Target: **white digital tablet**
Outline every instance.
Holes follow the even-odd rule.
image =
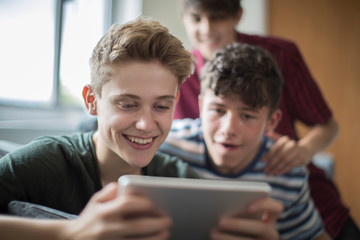
[[[155,205],[160,209],[167,213],[172,219],[173,223],[171,235],[171,240],[185,240],[189,239],[204,240],[208,238],[211,229],[215,227],[221,216],[239,216],[249,218],[261,218],[261,214],[255,215],[251,215],[244,213],[248,205],[255,201],[269,196],[271,188],[269,184],[257,182],[197,179],[174,178],[131,175],[126,175],[119,178],[119,195],[127,192],[144,194],[151,198]]]

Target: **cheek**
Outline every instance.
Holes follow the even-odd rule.
[[[198,32],[198,27],[194,26],[190,24],[186,27],[186,30],[188,37],[194,40],[195,38],[196,40],[196,37],[199,31]]]
[[[107,128],[111,128],[117,130],[125,129],[126,128],[135,122],[134,121],[135,117],[130,113],[124,113],[120,111],[117,111],[113,109],[111,110],[110,108],[103,112],[102,111],[102,115],[99,115],[99,125],[101,122],[102,126],[106,126]]]
[[[211,140],[215,135],[217,131],[217,123],[208,119],[209,120],[202,121],[202,127],[204,138],[207,140]],[[212,141],[208,141],[210,142]]]
[[[260,124],[254,124],[253,126],[249,126],[243,129],[244,134],[250,141],[250,139],[255,142],[262,138],[264,131],[264,125]]]
[[[222,37],[223,35],[223,39],[226,43],[227,44],[231,43],[235,40],[234,37],[234,29],[230,28],[222,28],[218,29],[218,31],[219,32]]]
[[[171,128],[173,119],[173,113],[171,114],[167,114],[159,116],[157,121],[161,130],[163,131],[163,133],[167,135]]]

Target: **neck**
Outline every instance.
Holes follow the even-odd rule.
[[[116,182],[120,176],[127,175],[141,175],[141,168],[137,167],[130,166],[127,162],[122,159],[114,152],[109,149],[106,145],[101,142],[99,132],[96,132],[93,137],[93,141],[99,167],[101,181],[103,186],[104,186],[111,182]]]

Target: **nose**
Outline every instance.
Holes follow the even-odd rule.
[[[239,122],[236,115],[231,113],[227,113],[222,117],[221,126],[221,132],[224,136],[228,137],[232,137],[236,135],[238,131],[238,128]]]
[[[145,110],[141,111],[135,123],[135,127],[140,130],[146,132],[150,132],[156,128],[157,124],[156,125],[156,120],[151,110]]]
[[[203,34],[209,34],[211,32],[212,26],[212,22],[208,19],[203,19],[200,23],[200,33]]]

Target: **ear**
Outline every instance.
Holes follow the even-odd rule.
[[[180,97],[180,90],[178,90],[176,97],[176,103],[179,101]]]
[[[203,100],[201,93],[198,97],[198,103],[199,111],[201,114],[202,110],[202,106]]]
[[[243,13],[243,9],[241,8],[240,8],[237,13],[235,17],[235,19],[236,27],[238,25],[242,17]]]
[[[282,117],[282,111],[280,109],[276,109],[271,115],[267,121],[267,124],[265,128],[265,133],[271,132],[272,131],[276,128]]]
[[[88,111],[91,115],[97,115],[96,102],[96,98],[95,94],[92,89],[90,85],[85,85],[82,93],[85,105]]]

